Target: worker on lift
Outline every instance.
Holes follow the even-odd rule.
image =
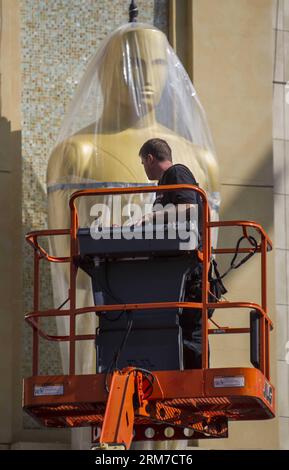
[[[186,165],[178,164],[173,164],[171,148],[165,140],[157,138],[151,139],[144,143],[139,152],[140,157],[146,173],[149,180],[153,181],[158,180],[158,185],[176,185],[181,184],[198,185],[193,174]],[[201,309],[194,309],[193,313],[188,309],[183,312],[180,318],[180,324],[182,328],[184,352],[184,367],[187,369],[201,368],[202,362],[202,326],[201,319],[202,313]],[[156,219],[157,212],[163,210],[166,212],[164,219],[168,215],[165,207],[177,208],[178,215],[182,211],[186,211],[186,217],[190,217],[191,213],[190,209],[197,205],[199,217],[198,218],[199,236],[202,225],[201,220],[202,209],[201,208],[201,199],[198,193],[191,190],[178,190],[174,191],[159,193],[153,205],[153,212],[147,214],[135,224],[139,225],[153,223]],[[192,286],[200,286],[202,275],[202,264],[197,260],[190,272],[187,284],[185,301],[194,302],[201,302],[201,288],[195,289]],[[201,244],[201,235],[199,238],[199,247]]]

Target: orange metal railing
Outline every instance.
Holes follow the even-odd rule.
[[[69,341],[69,375],[75,375],[75,351],[76,341],[89,340],[94,340],[96,335],[76,335],[76,317],[90,312],[103,312],[113,311],[176,308],[183,308],[188,309],[197,308],[202,309],[202,369],[208,368],[208,334],[218,333],[231,334],[250,333],[250,328],[227,328],[208,329],[207,309],[212,308],[238,308],[253,309],[259,312],[261,320],[261,346],[260,350],[261,364],[260,371],[270,380],[269,354],[269,333],[273,326],[267,313],[266,280],[266,252],[272,250],[272,242],[259,224],[249,221],[233,221],[211,222],[206,193],[197,186],[187,185],[171,185],[173,186],[124,188],[104,188],[78,191],[71,196],[70,201],[71,225],[70,229],[33,231],[25,237],[34,250],[34,279],[33,312],[26,314],[25,319],[33,328],[33,376],[37,376],[39,369],[39,337],[52,341]],[[202,282],[202,299],[201,303],[185,302],[170,302],[137,304],[92,306],[81,308],[76,308],[77,259],[79,255],[77,232],[79,227],[76,200],[82,197],[113,195],[175,191],[180,189],[187,189],[199,193],[202,201],[202,251],[201,256],[203,265]],[[253,229],[259,233],[261,240],[255,252],[261,253],[261,305],[247,302],[236,302],[222,301],[215,303],[208,303],[209,283],[208,278],[209,262],[212,254],[223,254],[236,253],[236,248],[211,248],[211,229],[218,227],[241,227],[244,236],[250,241],[248,237],[248,228]],[[40,278],[39,269],[41,260],[56,263],[69,263],[70,267],[69,298],[69,309],[60,310],[56,309],[41,311],[39,307],[40,303]],[[39,242],[39,237],[51,237],[54,236],[70,236],[70,257],[57,257],[49,255]],[[57,336],[48,334],[40,328],[39,319],[45,317],[59,317],[61,316],[69,317],[69,334],[65,336]],[[238,253],[251,253],[253,248],[238,248]]]

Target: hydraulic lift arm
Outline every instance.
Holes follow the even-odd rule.
[[[133,368],[127,368],[122,371],[116,371],[113,375],[109,392],[99,444],[92,449],[97,450],[125,450],[130,448],[133,437],[134,418],[135,414],[144,416],[148,416],[146,409],[147,402],[144,398],[143,385],[143,373]]]

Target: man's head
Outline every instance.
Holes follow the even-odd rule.
[[[149,180],[159,180],[164,172],[172,165],[172,152],[170,147],[166,141],[158,138],[153,138],[144,143],[139,152],[140,157],[146,173]]]

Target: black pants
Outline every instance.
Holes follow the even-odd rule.
[[[197,369],[202,368],[202,309],[184,309],[182,314],[180,318],[180,326],[182,327],[183,345],[183,349],[184,369]],[[190,302],[201,302],[201,298],[192,297],[191,295],[186,295],[185,301]],[[210,349],[208,343],[208,355],[210,360]]]
[[[184,369],[197,369],[202,368],[202,309],[184,309],[180,318],[180,326],[182,327],[183,343]],[[202,301],[202,263],[197,261],[195,265],[192,269],[188,277],[185,289],[185,302],[191,302],[198,303]]]
[[[197,369],[202,368],[202,331],[201,327],[191,329],[184,329],[184,327],[182,331],[183,335],[183,351],[184,365],[184,369]]]

